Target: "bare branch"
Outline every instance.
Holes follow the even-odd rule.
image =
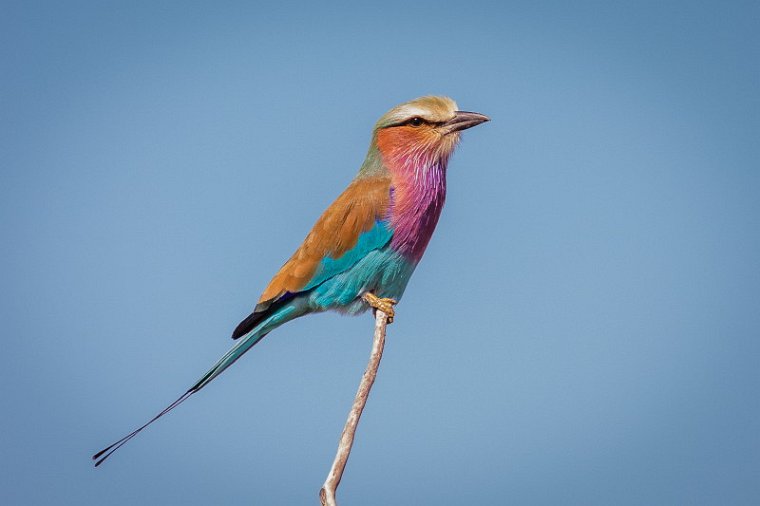
[[[385,342],[386,328],[388,321],[388,315],[380,310],[376,310],[375,318],[375,327],[373,344],[369,362],[361,380],[354,402],[350,411],[340,439],[336,456],[325,482],[320,492],[321,506],[337,506],[335,496],[351,451],[357,426],[371,389],[376,377],[379,365],[381,360]]]

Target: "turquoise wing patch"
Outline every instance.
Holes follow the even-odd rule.
[[[377,250],[382,248],[389,243],[393,235],[393,233],[388,222],[377,220],[373,228],[361,234],[358,239],[357,244],[338,258],[327,257],[322,260],[312,280],[301,290],[306,291],[315,287],[327,280],[343,272],[347,271],[373,250]]]

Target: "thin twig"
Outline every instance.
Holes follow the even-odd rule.
[[[375,327],[373,345],[368,365],[363,375],[355,398],[340,439],[336,456],[325,482],[320,492],[321,506],[337,506],[335,496],[351,451],[357,426],[371,389],[376,377],[379,365],[381,360],[385,342],[386,328],[388,317],[384,312],[376,309],[375,320]]]

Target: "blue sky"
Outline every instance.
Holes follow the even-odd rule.
[[[0,503],[7,504],[315,504],[371,345],[372,319],[321,315],[301,319],[277,330],[210,386],[94,470],[88,456],[141,423],[181,393],[231,345],[228,335],[322,211],[352,178],[366,152],[371,126],[389,107],[424,94],[445,94],[494,120],[467,133],[449,168],[449,195],[441,222],[390,327],[386,352],[339,494],[343,504],[460,504],[589,505],[756,504],[760,493],[760,288],[760,8],[753,2],[557,2],[330,4],[176,3],[6,3],[0,23],[0,318],[3,323]]]

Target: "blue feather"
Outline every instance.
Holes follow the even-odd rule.
[[[377,220],[372,228],[359,236],[356,245],[341,256],[337,258],[327,257],[322,260],[312,280],[304,287],[303,291],[307,291],[321,284],[325,281],[333,277],[350,269],[366,255],[374,250],[382,248],[389,243],[393,235],[392,229],[387,221],[383,221]]]
[[[407,284],[417,264],[405,259],[401,254],[387,246],[381,249],[368,252],[357,262],[348,269],[336,275],[314,288],[310,296],[312,307],[319,310],[334,309],[350,314],[356,314],[368,309],[367,305],[361,301],[361,296],[369,290],[379,297],[386,297],[400,300]]]

